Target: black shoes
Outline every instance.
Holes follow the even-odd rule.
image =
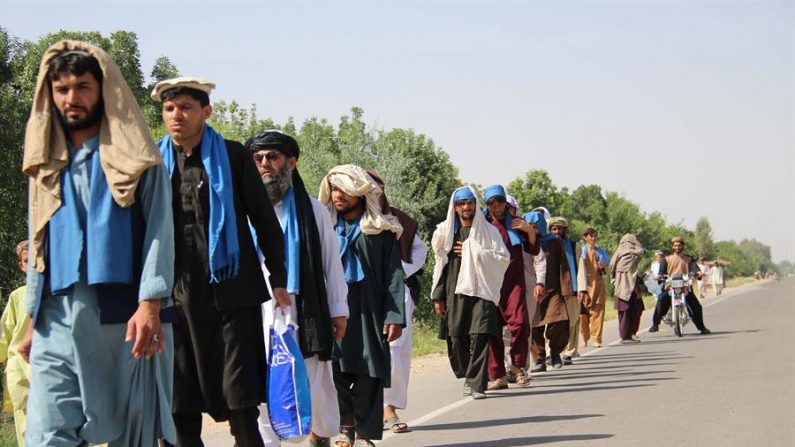
[[[555,369],[559,369],[563,366],[562,361],[560,354],[553,354],[551,355],[551,359],[552,367]]]
[[[707,328],[705,327],[699,332],[703,335],[711,334],[711,331]]]
[[[654,333],[659,331],[659,326],[657,325],[652,325],[648,330],[649,333]]]
[[[562,364],[565,365],[573,365],[572,357],[571,356],[563,355],[561,356]]]

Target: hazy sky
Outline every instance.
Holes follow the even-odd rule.
[[[672,222],[682,222],[691,228],[702,215],[710,220],[716,240],[754,238],[772,246],[774,260],[795,259],[795,7],[792,2],[735,1],[415,2],[284,2],[228,1],[47,2],[0,0],[0,25],[19,37],[31,40],[59,29],[109,32],[120,29],[137,32],[145,73],[159,55],[167,55],[183,73],[207,78],[219,84],[213,98],[256,104],[260,114],[282,122],[291,115],[299,121],[314,115],[335,122],[353,106],[363,107],[368,124],[413,129],[429,136],[450,154],[464,181],[484,184],[505,183],[533,168],[546,169],[559,187],[595,183],[639,203],[645,212],[660,211]]]

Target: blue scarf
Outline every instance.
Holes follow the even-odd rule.
[[[574,243],[567,238],[561,238],[565,249],[569,266],[571,282],[572,282],[572,289],[575,293],[578,290],[577,285],[577,268],[575,260]]]
[[[546,221],[543,214],[539,212],[535,211],[524,213],[523,218],[526,222],[536,225],[538,229],[539,233],[539,237],[541,241],[542,248],[546,248],[549,243],[550,242],[559,236],[549,233],[548,233]]]
[[[48,264],[52,293],[56,295],[66,292],[68,288],[80,280],[81,258],[85,264],[85,279],[89,285],[102,284],[134,284],[137,280],[134,276],[133,265],[132,208],[123,208],[117,205],[112,197],[101,165],[97,147],[93,147],[86,160],[89,174],[89,200],[87,204],[85,229],[81,223],[77,207],[78,196],[74,188],[70,163],[61,171],[61,190],[62,204],[48,223],[48,247],[50,260]],[[98,145],[98,138],[86,141],[86,145],[94,144]]]
[[[511,246],[515,246],[520,245],[525,241],[525,237],[516,230],[511,227],[511,223],[514,217],[506,211],[502,222],[506,229],[508,233]],[[484,209],[483,212],[488,221],[491,217],[488,209]]]
[[[358,257],[354,252],[353,245],[361,234],[361,229],[359,223],[359,218],[349,224],[349,229],[346,235],[346,223],[342,216],[338,214],[335,229],[339,242],[341,258],[344,270],[345,278],[347,283],[354,283],[362,281],[364,277],[363,267]]]
[[[598,262],[602,262],[606,266],[610,266],[610,258],[606,251],[601,248],[602,247],[595,247],[597,260]],[[581,249],[581,258],[585,258],[587,255],[587,246],[583,245]]]
[[[282,228],[285,238],[285,264],[288,276],[287,281],[287,291],[292,294],[298,294],[300,291],[300,233],[296,205],[294,188],[290,187],[282,200],[282,207],[283,213],[282,220]]]
[[[240,254],[236,224],[236,213],[234,205],[231,168],[225,142],[222,136],[211,127],[205,124],[201,142],[201,152],[202,162],[210,182],[211,194],[210,193],[209,245],[210,282],[215,283],[237,276],[239,268],[239,258]],[[168,135],[158,142],[164,164],[172,177],[175,164],[175,151],[171,137]]]

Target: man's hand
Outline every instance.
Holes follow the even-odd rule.
[[[333,317],[331,320],[333,333],[336,341],[340,341],[344,336],[346,332],[347,324],[347,318],[343,316],[338,317]]]
[[[383,334],[387,336],[387,343],[397,340],[401,336],[402,332],[402,326],[398,324],[385,324],[383,328]]]
[[[140,302],[136,311],[128,321],[125,342],[129,342],[135,339],[132,351],[134,358],[139,359],[142,355],[148,359],[156,352],[161,353],[164,346],[164,337],[162,332],[160,318],[159,314],[161,303],[159,299],[153,300],[145,300]]]
[[[33,319],[31,318],[22,339],[18,345],[17,350],[26,362],[30,363],[29,357],[32,345],[32,339],[34,330],[34,326]]]
[[[533,296],[536,301],[540,301],[543,295],[545,289],[544,288],[541,284],[536,284],[533,290]]]
[[[531,244],[535,242],[536,236],[536,224],[531,224],[520,218],[512,219],[511,226],[513,229],[522,231],[526,233]]]
[[[292,303],[292,300],[289,294],[285,288],[273,288],[273,297],[276,302],[276,307],[283,307],[282,311],[288,310]]]
[[[462,255],[462,242],[460,241],[456,241],[453,247],[453,252],[459,257],[463,256]]]
[[[582,292],[579,292],[579,300],[585,307],[589,307],[591,304],[591,298],[588,292],[584,291],[580,291]]]
[[[441,300],[438,300],[434,301],[434,309],[436,313],[439,317],[444,317],[444,316],[446,312],[446,302]]]

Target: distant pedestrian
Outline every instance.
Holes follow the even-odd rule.
[[[26,286],[22,285],[11,293],[7,304],[0,318],[0,364],[5,366],[5,380],[3,384],[3,411],[12,411],[15,425],[18,445],[22,447],[25,445],[24,440],[27,401],[30,388],[30,366],[16,349],[24,337],[30,323],[30,318],[25,309],[25,300]],[[18,265],[23,272],[27,272],[28,252],[28,240],[19,243],[16,247],[16,253],[19,258]]]
[[[614,290],[614,305],[619,317],[619,335],[623,344],[639,342],[633,336],[638,324],[643,310],[642,293],[642,281],[638,273],[638,266],[645,250],[634,234],[627,234],[622,237],[610,263],[610,275]]]

